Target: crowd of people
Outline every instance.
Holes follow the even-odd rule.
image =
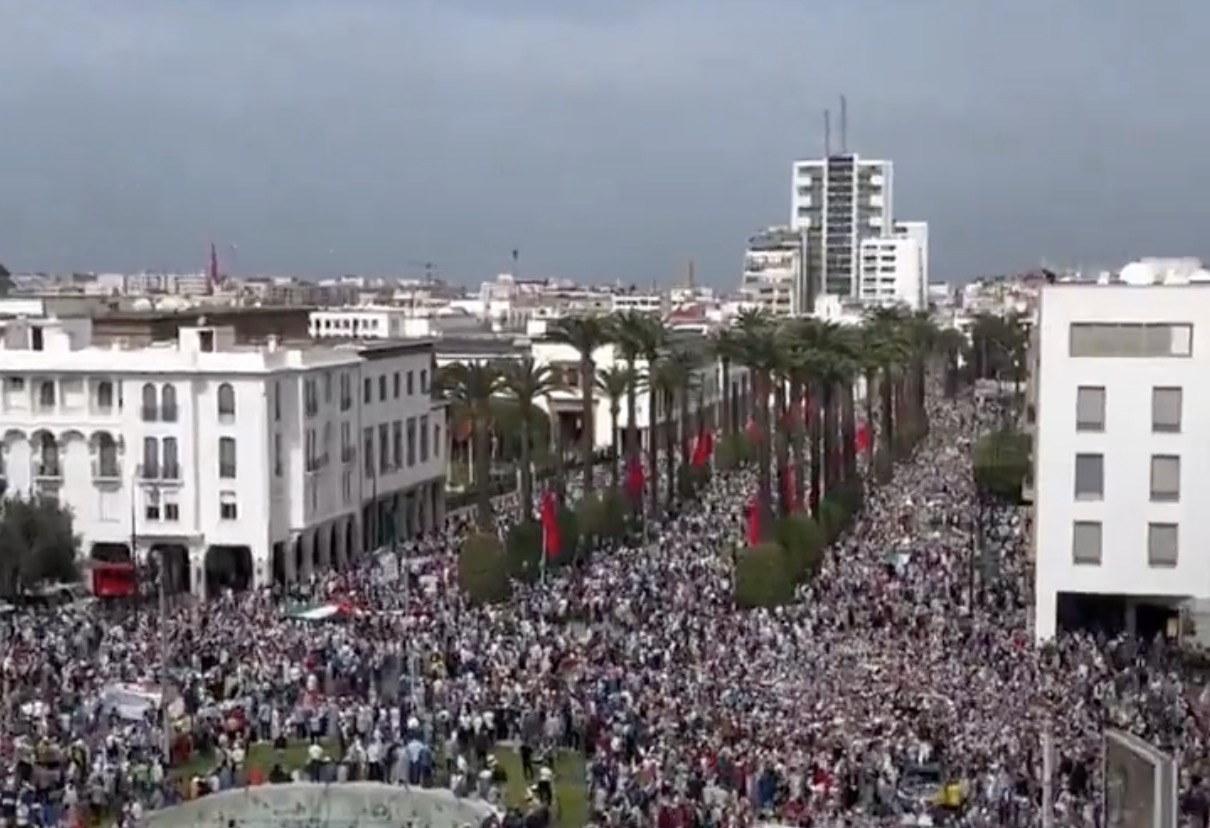
[[[732,552],[745,538],[745,507],[756,483],[750,471],[716,475],[698,503],[653,520],[644,542],[599,553],[583,565],[521,588],[508,606],[471,607],[457,593],[455,557],[467,520],[454,516],[438,535],[405,544],[406,567],[391,558],[316,577],[287,596],[268,591],[226,596],[200,607],[117,616],[96,603],[8,616],[3,647],[3,747],[8,772],[0,785],[0,821],[23,825],[78,825],[104,819],[137,824],[145,813],[212,790],[262,782],[358,779],[444,787],[513,807],[501,791],[510,781],[493,754],[501,744],[520,755],[532,825],[561,821],[560,783],[584,783],[590,823],[611,828],[719,828],[770,823],[809,826],[893,824],[1032,825],[1040,820],[1047,734],[1055,746],[1054,817],[1058,826],[1106,825],[1100,797],[1102,733],[1109,726],[1132,730],[1174,754],[1187,817],[1206,825],[1206,738],[1190,700],[1191,687],[1168,647],[1150,641],[1064,633],[1051,646],[1035,647],[1031,633],[1031,573],[1020,510],[1001,506],[985,526],[990,552],[972,572],[975,495],[969,460],[980,413],[969,398],[933,402],[930,435],[884,488],[870,489],[863,512],[792,605],[769,611],[736,611],[731,601]],[[338,600],[357,608],[352,617],[326,623],[290,619],[281,609],[286,602]],[[156,685],[165,654],[173,702],[163,706],[114,697],[111,688]],[[583,756],[584,780],[560,780],[559,750]]]

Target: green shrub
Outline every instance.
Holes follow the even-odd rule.
[[[783,551],[785,558],[786,573],[796,584],[812,578],[821,565],[824,545],[824,535],[818,524],[805,514],[794,514],[781,519],[776,525],[774,533],[777,543]]]
[[[743,608],[774,607],[791,603],[794,597],[794,584],[786,569],[786,556],[781,547],[774,543],[765,543],[754,547],[742,548],[736,552],[734,595],[736,606]]]
[[[581,536],[579,519],[576,513],[567,507],[563,506],[558,509],[557,517],[560,539],[558,554],[553,558],[548,560],[548,566],[556,568],[572,564],[583,551],[580,544]]]
[[[746,465],[752,460],[753,454],[750,442],[744,433],[736,433],[724,437],[720,440],[715,452],[715,465],[721,470],[732,470]]]
[[[837,494],[834,493],[821,499],[816,517],[826,544],[831,544],[837,539],[846,527],[849,515],[844,505]]]
[[[511,583],[504,551],[499,541],[495,536],[487,534],[478,534],[468,537],[461,548],[458,560],[459,583],[469,602],[473,604],[495,604],[508,600],[511,595]]]
[[[973,453],[973,472],[977,487],[985,495],[1011,502],[1020,502],[1022,486],[1032,469],[1031,442],[1028,436],[1011,430],[1003,430],[984,435],[976,444]]]
[[[678,494],[683,499],[695,499],[708,483],[710,472],[707,466],[697,467],[683,464],[678,467],[677,476]]]
[[[527,583],[533,583],[540,578],[543,553],[543,537],[541,524],[537,520],[529,519],[520,522],[512,527],[507,534],[505,548],[508,574],[515,579]]]

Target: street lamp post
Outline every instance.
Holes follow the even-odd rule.
[[[171,720],[168,701],[169,667],[168,607],[166,586],[167,574],[167,563],[161,548],[157,563],[157,581],[159,618],[157,622],[158,632],[159,688],[164,760],[170,762],[172,745]],[[144,476],[142,467],[136,467],[132,480],[130,517],[131,527],[131,557],[137,562],[138,536],[137,512],[138,508],[138,492],[140,488],[147,491],[158,503],[160,488],[154,478]]]

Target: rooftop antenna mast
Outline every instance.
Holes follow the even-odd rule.
[[[831,155],[831,120],[830,111],[825,109],[823,113],[824,129],[824,157],[828,159]]]
[[[847,101],[845,96],[841,95],[839,99],[839,137],[841,154],[848,154],[847,139]]]

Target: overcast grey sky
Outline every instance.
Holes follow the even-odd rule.
[[[1203,91],[1210,4],[1179,0],[1147,4],[1122,0],[614,0],[604,3],[544,0],[0,0],[0,261],[18,270],[201,268],[213,238],[236,273],[416,273],[409,261],[432,260],[453,280],[475,282],[504,269],[515,246],[526,274],[644,282],[678,280],[691,257],[705,283],[734,287],[744,240],[756,227],[788,220],[790,162],[822,151],[821,112],[845,91],[850,103],[850,146],[865,155],[895,160],[897,215],[931,222],[934,278],[956,279],[1029,267],[1042,260],[1112,264],[1136,255],[1205,254],[1209,116]]]

